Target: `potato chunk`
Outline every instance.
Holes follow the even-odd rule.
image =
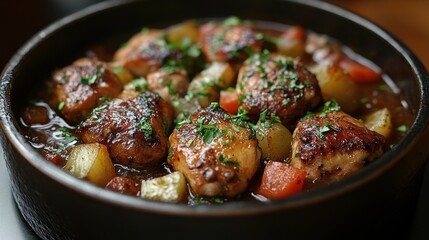
[[[185,40],[185,39],[189,39],[192,42],[196,42],[198,39],[198,29],[197,22],[194,20],[189,20],[172,26],[168,28],[167,29],[167,37],[168,41],[173,42],[181,42]]]
[[[392,131],[392,127],[391,116],[389,111],[387,108],[383,108],[366,116],[363,118],[365,126],[369,129],[378,133],[382,135],[387,138],[388,138]]]
[[[202,108],[204,108],[209,106],[211,102],[218,101],[219,99],[220,89],[231,87],[235,84],[235,72],[231,66],[227,63],[219,62],[213,62],[208,68],[204,70],[194,78],[189,87],[189,91],[197,98]]]
[[[79,178],[83,178],[99,186],[104,187],[115,175],[115,169],[113,165],[108,152],[107,147],[101,144],[97,143],[93,143],[89,144],[83,144],[73,147],[71,151],[66,165],[65,166],[65,170],[69,172],[73,175]]]
[[[258,123],[259,130],[257,134],[258,144],[262,151],[262,159],[267,159],[268,158],[273,161],[281,161],[286,159],[291,149],[292,135],[290,131],[284,126],[280,123],[274,123],[269,127],[265,127],[259,121]]]
[[[179,202],[185,199],[187,192],[186,181],[184,175],[180,172],[174,172],[172,173],[161,177],[155,178],[150,180],[142,181],[141,188],[141,192],[140,196],[145,199],[152,200],[167,202]]]
[[[358,100],[359,98],[359,94],[358,90],[359,88],[353,81],[344,71],[344,70],[337,65],[332,63],[331,64],[325,63],[321,63],[317,65],[309,69],[309,70],[315,74],[318,80],[321,91],[323,97],[325,101],[336,99],[339,104],[344,111],[348,113],[352,113],[358,108],[359,104]]]

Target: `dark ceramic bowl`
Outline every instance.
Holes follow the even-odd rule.
[[[429,128],[429,77],[427,72],[412,52],[391,35],[372,23],[354,14],[322,1],[299,0],[287,1],[180,1],[148,0],[144,1],[109,1],[91,7],[65,18],[42,30],[21,48],[11,60],[3,72],[0,88],[0,115],[3,132],[1,136],[14,197],[21,213],[38,236],[47,239],[143,239],[151,237],[208,238],[265,238],[275,235],[292,238],[337,238],[406,237],[410,226],[423,169],[429,150],[427,139]],[[163,26],[191,18],[224,17],[234,15],[244,18],[274,21],[295,24],[338,39],[382,68],[392,79],[409,101],[415,120],[404,138],[380,159],[353,176],[338,183],[285,199],[267,203],[257,202],[240,202],[217,205],[192,206],[148,201],[107,191],[73,177],[47,161],[33,149],[24,137],[18,123],[18,107],[28,93],[54,68],[68,64],[92,44],[96,42],[121,36],[127,36],[145,26]]]

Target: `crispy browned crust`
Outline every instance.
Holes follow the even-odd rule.
[[[296,121],[306,113],[320,104],[322,100],[321,92],[316,77],[297,61],[278,54],[262,54],[256,55],[245,64],[240,71],[239,83],[237,87],[241,100],[240,106],[244,109],[248,111],[251,116],[256,119],[263,110],[267,109],[269,114],[273,114],[277,115],[285,126],[291,129]]]
[[[50,86],[52,87],[51,91],[52,95],[49,102],[54,109],[57,109],[60,103],[64,105],[59,108],[67,121],[74,124],[79,123],[86,118],[99,103],[99,98],[104,96],[107,97],[112,98],[118,95],[122,89],[122,85],[117,76],[108,69],[106,63],[93,59],[87,58],[83,58],[76,61],[71,65],[63,68],[57,71],[53,74],[53,80]],[[91,84],[85,83],[85,80],[90,82]]]
[[[195,113],[191,117],[190,122],[182,125],[179,128],[175,129],[170,137],[170,152],[168,160],[175,170],[182,172],[196,195],[205,196],[234,196],[244,191],[258,168],[260,155],[257,141],[252,131],[246,126],[239,126],[233,123],[228,115],[221,109],[213,110],[209,108]],[[219,134],[210,142],[205,142],[199,130],[198,120],[205,126],[213,126]]]
[[[82,123],[77,129],[76,134],[86,143],[98,142],[106,145],[113,160],[128,166],[137,167],[160,162],[167,156],[168,146],[168,135],[171,128],[172,120],[172,110],[171,106],[167,104],[157,95],[150,92],[145,92],[132,99],[115,99],[95,110],[89,118]]]

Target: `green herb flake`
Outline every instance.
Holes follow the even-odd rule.
[[[407,130],[408,129],[406,125],[404,124],[399,126],[395,129],[399,132],[405,133]]]
[[[197,125],[196,123],[197,129],[197,133],[203,138],[203,142],[210,144],[213,140],[215,138],[219,136],[220,136],[220,132],[218,128],[217,128],[212,124],[204,124],[204,117],[199,117],[197,120]]]
[[[380,91],[386,91],[388,88],[388,86],[384,84],[380,85],[378,87],[379,92]]]
[[[232,16],[224,20],[222,25],[223,25],[224,28],[228,28],[239,25],[241,23],[241,19],[235,16]]]
[[[147,118],[142,118],[138,124],[137,127],[144,135],[147,139],[148,138],[152,135],[153,131],[153,129]]]
[[[91,85],[95,83],[97,79],[97,74],[93,74],[90,76],[81,76],[81,82],[82,84]]]
[[[134,86],[135,90],[139,92],[145,91],[147,89],[148,85],[148,84],[145,78],[144,77],[140,77],[140,78],[135,79],[131,81],[131,85]]]
[[[326,102],[325,102],[324,106],[320,115],[320,117],[326,117],[327,113],[334,113],[340,111],[340,106],[336,100],[334,99],[331,100]]]
[[[239,162],[235,160],[233,160],[230,158],[226,158],[221,154],[219,157],[219,161],[224,164],[233,165],[236,167],[239,167]]]
[[[63,101],[59,103],[58,105],[58,109],[60,112],[63,108],[65,104]]]

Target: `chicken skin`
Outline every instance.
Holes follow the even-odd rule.
[[[280,54],[272,54],[265,51],[260,54],[256,54],[247,60],[244,65],[240,70],[237,85],[237,91],[240,97],[240,107],[249,112],[249,115],[255,119],[259,117],[260,113],[267,109],[267,114],[274,114],[279,117],[283,125],[291,129],[294,127],[295,122],[309,111],[319,105],[322,100],[321,92],[316,77],[297,61]]]
[[[341,111],[327,111],[313,117],[308,118],[299,122],[293,134],[291,163],[293,166],[306,171],[307,175],[306,180],[312,183],[329,183],[338,181],[354,173],[379,157],[386,151],[386,139],[381,135],[366,128],[361,122]]]
[[[187,93],[189,85],[189,79],[186,71],[182,69],[176,68],[172,68],[167,70],[165,69],[160,69],[154,72],[150,73],[147,77],[147,88],[151,91],[159,94],[166,101],[171,103],[172,99],[183,97]]]
[[[175,170],[183,173],[194,193],[199,196],[213,197],[220,196],[232,197],[243,192],[247,187],[250,180],[260,166],[260,159],[261,153],[254,133],[247,125],[243,124],[239,125],[234,123],[230,116],[222,109],[213,104],[209,107],[199,111],[191,115],[190,119],[180,124],[173,132],[169,139],[170,143],[170,151],[168,161]]]
[[[48,87],[51,94],[49,103],[54,109],[58,109],[69,123],[76,124],[84,120],[96,106],[100,104],[100,98],[105,97],[112,98],[117,96],[123,88],[122,84],[114,73],[107,68],[107,64],[94,59],[86,58],[82,58],[77,60],[72,64],[57,71],[53,75],[53,80]]]
[[[162,67],[163,63],[170,53],[163,38],[164,31],[153,29],[151,30],[141,32],[135,35],[127,42],[125,46],[121,48],[114,54],[113,61],[122,66],[136,76],[144,76]]]
[[[263,44],[262,37],[253,30],[251,25],[242,22],[236,18],[229,18],[222,23],[208,22],[200,27],[200,45],[201,43],[203,53],[206,59],[211,62],[216,61],[227,62],[234,65],[234,63],[239,63],[243,61],[249,56],[249,52],[257,52],[261,51]]]
[[[147,165],[161,162],[167,156],[168,148],[168,136],[170,127],[172,124],[173,112],[172,107],[159,97],[159,95],[149,92],[145,92],[132,99],[115,99],[95,109],[90,117],[81,124],[76,131],[77,136],[85,143],[92,143],[97,142],[106,145],[113,160],[126,166],[135,167],[141,167]]]

